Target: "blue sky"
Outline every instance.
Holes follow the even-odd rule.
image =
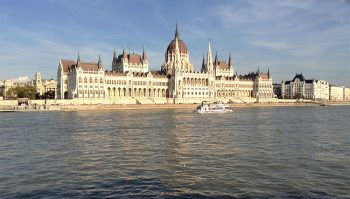
[[[97,61],[100,52],[105,69],[111,69],[111,63],[114,47],[120,54],[124,45],[131,51],[141,53],[144,45],[148,53],[151,70],[158,70],[163,62],[166,48],[173,36],[176,22],[178,22],[181,37],[189,48],[190,58],[196,69],[200,69],[202,56],[207,50],[207,41],[211,39],[213,51],[217,51],[220,59],[227,60],[230,51],[238,74],[244,74],[256,70],[258,66],[263,70],[270,69],[274,82],[291,79],[298,72],[302,72],[306,78],[326,79],[333,84],[350,86],[350,1],[340,0],[248,0],[241,1],[189,0],[166,1],[162,0],[149,0],[131,1],[101,0],[90,1],[86,0],[0,0],[0,80],[22,76],[33,78],[35,71],[41,72],[44,78],[56,78],[58,62],[60,58],[76,59],[78,50],[83,61]]]

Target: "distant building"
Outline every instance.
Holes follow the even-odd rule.
[[[43,95],[47,92],[50,91],[54,92],[56,96],[57,90],[57,81],[53,79],[43,79],[41,78],[41,74],[38,72],[37,72],[33,81],[32,85],[36,87],[37,91],[38,94],[42,96]]]
[[[345,88],[340,86],[330,85],[329,90],[329,92],[330,100],[335,101],[343,101],[344,99],[344,92]]]
[[[273,90],[275,97],[279,98],[280,100],[282,97],[282,89],[281,91],[282,86],[281,83],[273,83]]]
[[[31,86],[35,86],[38,94],[43,95],[44,95],[44,93],[48,91],[53,91],[51,92],[56,93],[57,91],[57,81],[52,79],[48,80],[43,80],[41,77],[41,75],[38,71],[35,75],[34,80],[24,80],[26,81],[18,80],[11,80],[13,79],[2,81],[4,82],[0,82],[0,96],[3,96],[4,100],[5,99],[11,96],[7,96],[7,91],[11,88],[13,88],[19,86],[25,86],[29,85]]]
[[[344,101],[350,101],[350,88],[345,88],[344,86],[344,92],[343,90],[344,98],[343,96]]]
[[[4,83],[0,81],[0,99],[3,99],[4,95]]]
[[[329,86],[328,82],[324,80],[320,80],[310,79],[309,80],[305,79],[303,75],[301,74],[296,74],[293,80],[287,81],[282,81],[281,88],[282,93],[282,97],[286,99],[299,99],[328,100],[329,98]]]
[[[58,86],[57,97],[60,99],[86,98],[95,99],[105,99],[107,103],[113,103],[119,100],[130,101],[138,100],[141,103],[189,103],[200,102],[203,100],[221,100],[228,101],[238,99],[242,101],[246,100],[264,102],[271,101],[273,97],[272,79],[269,71],[263,74],[258,68],[257,72],[253,72],[246,75],[235,75],[232,61],[230,54],[227,62],[218,60],[217,53],[213,61],[211,45],[209,40],[207,55],[203,60],[201,71],[195,71],[189,57],[189,52],[185,44],[180,38],[178,30],[176,27],[175,36],[168,46],[165,53],[165,61],[161,66],[160,71],[149,71],[148,66],[148,59],[145,49],[141,55],[134,53],[127,53],[124,47],[122,54],[118,55],[115,50],[113,55],[111,71],[105,71],[102,65],[101,57],[95,62],[81,62],[79,52],[76,61],[60,59],[57,74]]]
[[[21,86],[32,85],[32,82],[30,81],[26,82],[22,82],[11,80],[7,80],[3,81],[2,91],[4,100],[5,99],[10,97],[12,96],[8,96],[7,93],[9,89],[17,87],[17,86]]]

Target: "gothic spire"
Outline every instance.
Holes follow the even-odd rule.
[[[205,62],[205,57],[203,53],[202,67],[202,72],[205,72],[205,67],[206,69]]]
[[[80,54],[78,50],[78,53],[77,62],[80,62]]]
[[[268,67],[268,72],[267,73],[269,79],[270,77],[270,71]]]
[[[99,54],[98,65],[100,69],[102,67],[102,63],[100,53]]]
[[[212,58],[211,43],[209,38],[208,45],[208,50],[207,54],[206,69],[207,71],[205,72],[212,71],[213,71],[213,63]]]
[[[178,26],[177,22],[176,24],[175,37],[175,38],[179,38]]]
[[[77,67],[81,66],[80,65],[80,54],[78,50],[77,64]]]
[[[125,47],[125,44],[123,47],[123,56],[124,60],[127,59],[127,55]]]
[[[117,57],[116,50],[114,47],[113,61],[114,62],[116,62]]]
[[[143,60],[147,60],[147,56],[145,48],[143,48],[143,53],[142,58]]]
[[[216,50],[215,61],[214,59],[215,65],[218,65],[218,55]]]
[[[229,52],[229,55],[228,66],[231,67],[231,56]]]
[[[179,40],[177,36],[175,39],[175,55],[174,59],[175,63],[178,62],[180,62],[180,55]]]

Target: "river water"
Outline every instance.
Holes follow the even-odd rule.
[[[120,110],[73,112],[40,112],[0,113],[0,198],[176,198],[340,198],[350,198],[350,106],[280,107],[258,108],[236,108],[233,113],[211,114],[200,114],[184,109]]]

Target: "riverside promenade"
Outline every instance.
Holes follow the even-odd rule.
[[[77,111],[83,111],[106,110],[121,110],[144,109],[194,109],[201,103],[194,103],[192,104],[50,104],[46,110],[50,110]],[[334,102],[330,101],[324,102],[312,102],[309,101],[305,102],[282,102],[260,103],[228,103],[233,108],[261,107],[270,107],[293,106],[317,106],[324,105],[328,106],[339,105],[350,105],[350,102]],[[18,106],[12,105],[8,103],[1,103],[2,102],[7,102],[4,100],[0,102],[0,112],[6,112],[16,110],[16,112],[25,111],[44,111],[44,108],[38,109],[30,109],[18,110]],[[14,99],[10,101],[15,101]],[[35,100],[36,102],[39,100]]]
[[[84,111],[105,110],[121,110],[144,109],[194,109],[200,104],[151,104],[153,105],[147,104],[143,105],[137,104],[134,104],[130,105],[70,105],[54,106],[52,107],[59,108],[62,110],[69,111]],[[271,107],[294,106],[320,106],[320,103],[243,103],[241,104],[231,104],[229,105],[233,108],[238,108],[259,107]],[[350,105],[350,101],[346,103],[328,103],[325,105]]]

